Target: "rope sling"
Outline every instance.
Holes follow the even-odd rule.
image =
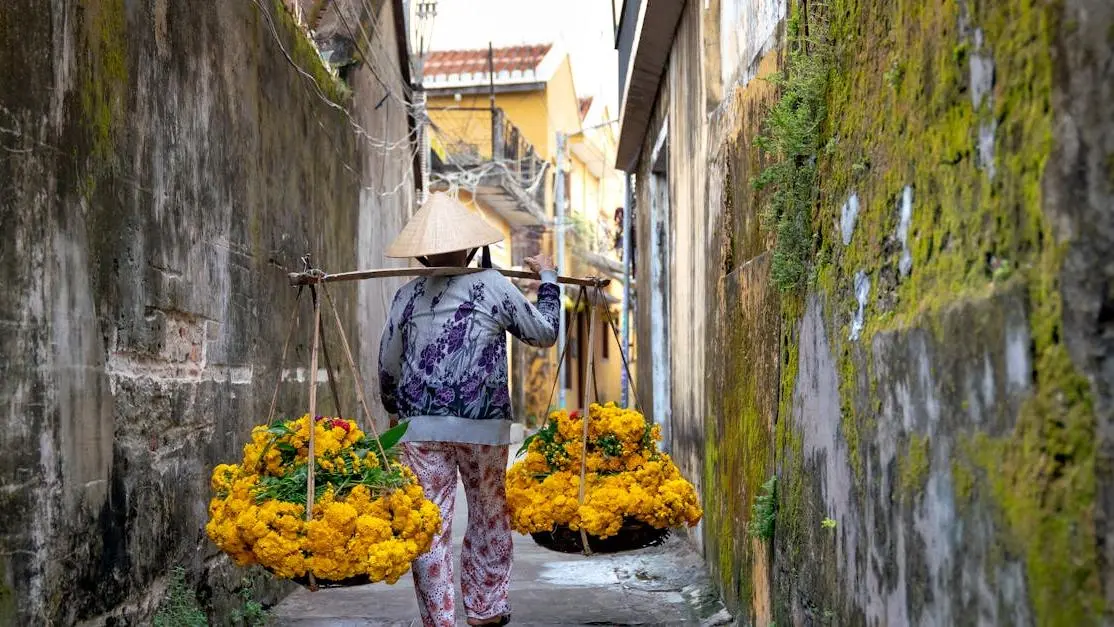
[[[580,304],[584,300],[588,314],[588,335],[586,347],[587,358],[584,365],[583,387],[581,394],[582,405],[581,410],[582,431],[578,495],[578,506],[584,506],[586,497],[588,444],[590,416],[590,391],[595,391],[596,404],[600,404],[599,390],[595,367],[595,309],[589,289],[593,290],[598,302],[606,302],[602,284],[598,282],[589,287],[580,285],[572,311],[579,312]],[[612,336],[617,342],[621,359],[634,399],[635,408],[641,413],[642,405],[630,368],[628,358],[623,348],[616,322],[609,308],[604,306],[605,317]],[[545,418],[539,430],[544,429],[549,421],[549,413],[561,376],[561,366],[566,362],[573,335],[567,334],[566,341],[559,354],[557,370],[545,408]],[[593,554],[587,533],[582,526],[579,531],[583,554],[589,556]]]
[[[290,343],[300,318],[299,305],[304,287],[310,290],[313,312],[313,320],[310,359],[308,411],[309,421],[307,448],[306,510],[305,517],[307,522],[313,520],[313,509],[315,502],[316,432],[316,420],[318,377],[318,354],[324,358],[335,409],[338,415],[342,414],[339,394],[336,385],[336,376],[323,340],[322,299],[329,306],[340,343],[353,379],[357,400],[367,419],[367,423],[383,463],[389,464],[387,453],[381,442],[381,437],[365,398],[363,381],[356,364],[336,306],[324,282],[325,273],[308,267],[308,259],[302,259],[307,267],[306,274],[317,279],[304,282],[299,287],[280,359],[279,367],[266,424],[271,424],[274,418],[278,395]],[[311,570],[308,574],[309,589],[315,592],[319,586]],[[319,298],[318,287],[323,298]]]

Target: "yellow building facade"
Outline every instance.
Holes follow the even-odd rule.
[[[606,108],[578,98],[568,55],[551,45],[488,49],[433,52],[426,64],[424,83],[431,126],[431,144],[435,165],[430,189],[450,191],[506,235],[503,245],[492,248],[492,260],[497,267],[520,267],[523,257],[543,251],[555,256],[559,229],[564,230],[565,262],[561,274],[612,278],[602,301],[597,297],[593,328],[589,330],[587,308],[571,311],[577,296],[576,288],[565,287],[566,323],[569,351],[561,393],[550,404],[549,393],[556,376],[557,349],[541,351],[512,343],[512,397],[516,397],[521,420],[535,422],[563,396],[567,409],[581,405],[589,354],[594,357],[595,401],[620,400],[622,367],[618,341],[607,316],[609,311],[617,329],[622,294],[621,267],[615,245],[617,237],[616,209],[623,207],[623,178],[613,167],[615,152],[615,127]],[[557,176],[564,177],[566,219],[556,222]],[[566,136],[564,156],[557,157],[559,132]],[[586,350],[591,335],[592,351]]]

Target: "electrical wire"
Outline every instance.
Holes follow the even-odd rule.
[[[416,125],[403,137],[394,141],[388,141],[371,135],[356,121],[348,110],[331,99],[323,92],[317,79],[296,63],[283,44],[272,16],[257,0],[252,0],[256,7],[266,18],[271,36],[290,66],[303,77],[303,89],[309,91],[307,84],[312,85],[311,95],[315,96],[330,108],[341,113],[359,141],[373,148],[372,154],[380,154],[387,160],[394,151],[407,149],[408,163],[413,163],[420,149],[416,140],[421,131],[420,125]],[[363,184],[363,180],[356,168],[341,155],[335,140],[319,117],[314,113],[315,122],[330,139],[337,156],[338,163],[350,174],[361,190],[372,192],[381,197],[397,195],[407,183],[413,183],[411,170],[407,168],[402,180],[388,192],[385,185],[378,189]],[[408,103],[401,101],[406,107],[406,112],[412,111]]]

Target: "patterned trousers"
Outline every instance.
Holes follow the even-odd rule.
[[[461,585],[465,610],[469,619],[483,620],[509,614],[508,589],[512,559],[512,541],[506,501],[505,481],[508,447],[434,442],[405,443],[406,460],[416,475],[427,497],[439,506],[442,516],[442,526],[429,551],[413,562],[412,569],[421,617],[426,627],[442,627],[455,625],[455,594],[451,532],[456,494],[458,470],[464,486],[468,508],[468,520],[461,559]]]

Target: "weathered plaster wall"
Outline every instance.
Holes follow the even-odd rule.
[[[376,262],[383,241],[402,220],[409,190],[380,197],[386,182],[403,180],[408,163],[358,136],[353,123],[387,143],[405,141],[408,121],[401,101],[389,98],[375,110],[384,89],[365,72],[355,75],[350,96],[327,76],[311,48],[273,1],[212,3],[106,0],[37,2],[13,1],[0,12],[0,253],[4,274],[0,311],[0,448],[8,452],[0,463],[0,624],[117,624],[149,620],[172,565],[186,566],[203,599],[226,611],[240,577],[204,538],[209,470],[214,463],[235,458],[250,425],[263,419],[278,372],[280,353],[295,299],[283,276],[308,251],[319,266],[342,269]],[[338,287],[333,290],[352,341],[368,364],[381,324],[385,287]],[[279,411],[303,412],[309,324],[304,314],[288,364]],[[375,52],[384,62],[397,57],[388,2]],[[342,353],[334,341],[329,350],[338,366]],[[267,586],[260,599],[274,598],[275,586]],[[354,110],[351,118],[332,99]],[[307,73],[295,71],[285,54]]]
[[[754,144],[777,90],[761,79],[786,64],[787,21],[775,31],[783,44],[738,60],[712,59],[728,6],[751,28],[772,11],[768,3],[714,1],[687,5],[650,129],[667,120],[671,139],[697,140],[670,154],[673,268],[701,268],[707,278],[699,289],[686,271],[670,283],[674,346],[703,355],[702,388],[693,386],[692,363],[672,372],[674,450],[687,473],[699,479],[707,512],[701,533],[706,557],[729,605],[755,624],[1098,624],[1114,602],[1111,547],[1114,354],[1110,288],[1114,247],[1114,110],[1108,106],[1114,84],[1114,8],[1096,0],[1011,2],[835,0],[823,4],[788,2],[784,14],[829,37],[827,115],[817,133],[818,199],[811,215],[809,277],[801,287],[780,294],[771,280],[775,238],[760,220],[769,202],[751,183],[771,157]],[[761,542],[746,533],[759,487],[771,474],[778,477],[778,508],[774,540]],[[651,137],[646,139],[638,171],[639,234],[648,232]],[[703,95],[677,77],[710,76],[708,64],[738,79],[732,86],[704,85]],[[639,303],[644,303],[649,246],[639,244]],[[646,312],[639,307],[640,348],[647,347]],[[687,389],[702,390],[700,405],[685,397]],[[703,221],[704,238],[693,238],[691,224]],[[686,99],[705,96],[710,113]],[[689,193],[695,179],[705,196]]]
[[[727,604],[733,609],[755,607],[759,624],[771,617],[768,550],[746,534],[747,516],[754,495],[767,478],[773,463],[773,429],[777,406],[779,331],[781,324],[777,294],[768,280],[767,238],[760,232],[757,216],[744,210],[751,197],[749,181],[756,160],[746,148],[752,138],[737,129],[755,127],[772,91],[762,82],[754,90],[731,92],[728,102],[709,111],[706,106],[720,86],[710,83],[700,63],[707,63],[708,40],[719,40],[719,2],[712,1],[708,10],[700,3],[686,4],[636,173],[638,306],[636,312],[639,381],[652,381],[651,319],[649,309],[652,263],[663,264],[671,273],[668,288],[672,375],[670,383],[673,457],[704,496],[705,518],[694,533]],[[660,234],[651,227],[651,177],[667,181],[671,232]],[[661,128],[666,130],[669,159],[664,172],[653,173],[649,159]],[[668,254],[655,260],[648,237],[662,238]],[[644,406],[653,406],[654,389],[644,385],[639,389]],[[761,67],[768,72],[777,58],[769,56]]]

